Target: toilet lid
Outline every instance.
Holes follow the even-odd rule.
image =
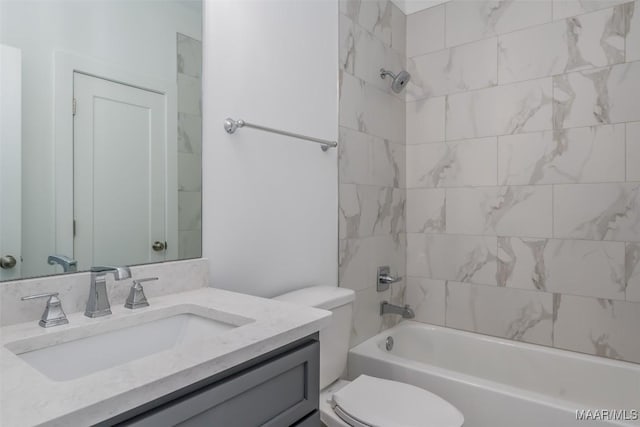
[[[335,411],[343,420],[356,426],[387,427],[461,427],[464,421],[464,417],[453,405],[436,395],[423,389],[404,383],[362,375],[349,384],[333,394],[333,402],[336,406]]]

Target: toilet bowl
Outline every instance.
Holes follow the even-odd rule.
[[[339,379],[346,368],[349,345],[354,291],[336,287],[311,287],[290,292],[274,298],[280,300],[330,310],[333,314],[330,325],[320,331],[320,413],[322,422],[329,427],[461,427],[464,421],[463,415],[450,403],[429,391],[401,382],[362,375],[351,381]]]

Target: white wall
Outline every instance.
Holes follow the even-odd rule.
[[[211,1],[205,7],[203,182],[203,255],[209,258],[213,286],[264,296],[271,296],[296,288],[312,285],[337,285],[337,150],[323,151],[315,144],[246,128],[227,136],[222,125],[226,116],[337,141],[338,87],[338,1]]]
[[[54,149],[53,136],[53,52],[59,50],[105,62],[131,71],[138,75],[147,75],[162,80],[174,80],[176,75],[176,31],[199,39],[201,31],[200,15],[197,10],[172,2],[98,1],[14,1],[0,0],[0,42],[22,49],[23,59],[23,272],[24,277],[60,272],[59,267],[48,266],[45,259],[55,251]]]

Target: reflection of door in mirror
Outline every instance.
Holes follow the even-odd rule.
[[[75,270],[86,270],[93,264],[112,263],[129,265],[197,257],[201,256],[201,140],[202,0],[125,1],[115,0],[79,0],[10,1],[0,0],[0,44],[2,48],[0,100],[1,109],[0,146],[0,281],[61,273]],[[74,89],[78,98],[76,117],[72,117]],[[82,86],[75,78],[91,82]],[[84,128],[85,141],[78,139]],[[84,192],[75,195],[74,188]]]
[[[21,133],[21,116],[22,112],[21,93],[21,50],[0,44],[0,280],[8,280],[20,277],[21,263]]]
[[[166,151],[166,100],[163,94],[79,73],[74,73],[73,88],[75,105],[74,124],[74,257],[78,262],[79,269],[86,269],[93,265],[113,265],[136,264],[166,260],[166,228],[167,204],[166,168],[168,163],[177,161],[166,157],[177,155]]]

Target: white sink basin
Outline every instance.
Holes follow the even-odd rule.
[[[229,322],[217,320],[191,313],[178,313],[162,318],[120,328],[77,339],[51,345],[29,351],[22,351],[18,348],[25,348],[24,344],[17,346],[6,345],[9,349],[30,365],[48,377],[56,381],[65,381],[77,378],[167,350],[198,340],[203,340],[250,322],[250,319],[237,319]]]

